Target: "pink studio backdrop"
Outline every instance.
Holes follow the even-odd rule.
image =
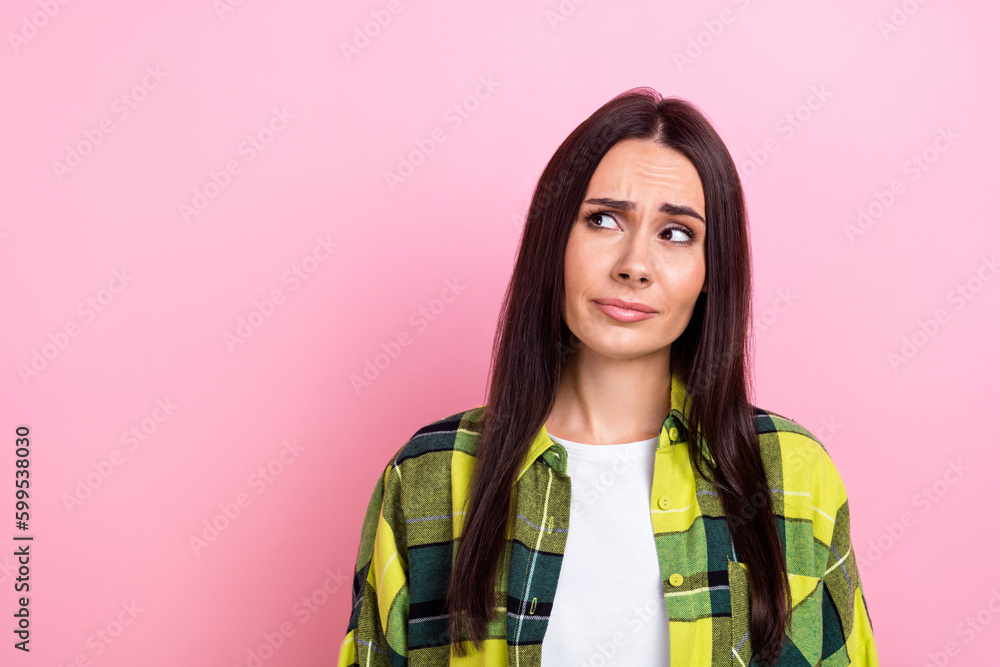
[[[333,665],[348,622],[352,573],[364,509],[381,468],[417,427],[483,402],[492,335],[532,187],[550,155],[573,127],[618,92],[641,84],[692,100],[710,116],[741,167],[751,216],[756,302],[756,404],[797,419],[822,439],[845,478],[851,504],[854,542],[883,665],[987,665],[1000,647],[1000,576],[983,555],[995,553],[997,356],[999,232],[991,196],[996,172],[1000,9],[993,3],[718,1],[697,4],[560,0],[475,7],[464,2],[78,2],[11,0],[0,9],[3,134],[0,272],[4,318],[0,452],[0,665]],[[30,653],[15,650],[16,570],[14,536],[30,535]],[[27,532],[15,528],[15,428],[30,427],[30,522]]]

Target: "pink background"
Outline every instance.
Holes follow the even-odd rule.
[[[693,4],[555,0],[529,3],[248,1],[72,2],[11,0],[0,9],[3,135],[0,261],[3,366],[0,435],[0,663],[40,665],[249,665],[269,634],[280,648],[260,654],[265,665],[333,665],[349,616],[352,573],[364,509],[381,467],[417,427],[483,402],[491,339],[531,190],[547,159],[570,130],[615,94],[640,84],[692,100],[708,114],[742,168],[751,219],[757,315],[756,404],[797,419],[823,440],[845,479],[851,503],[854,538],[882,665],[987,665],[1000,647],[1000,576],[995,568],[998,360],[998,228],[992,192],[996,173],[1000,9],[993,3],[722,1]],[[14,430],[20,423],[31,427],[31,653],[13,650]],[[409,335],[366,386],[351,385],[401,333]],[[413,173],[391,188],[384,177],[421,146]],[[341,45],[356,39],[364,47],[345,57]],[[862,207],[873,217],[851,235]],[[181,206],[204,206],[186,220]],[[439,301],[450,280],[455,299]]]

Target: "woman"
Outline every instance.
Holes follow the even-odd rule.
[[[665,665],[878,665],[873,634],[853,552],[845,485],[821,443],[800,424],[749,403],[748,336],[751,296],[750,255],[743,193],[730,153],[704,116],[689,103],[641,87],[616,96],[573,131],[551,158],[536,187],[497,329],[488,404],[452,415],[419,429],[384,468],[367,508],[356,566],[352,613],[339,665]]]

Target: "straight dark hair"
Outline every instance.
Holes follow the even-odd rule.
[[[495,603],[495,580],[506,542],[506,530],[512,526],[517,474],[532,441],[553,407],[564,358],[579,342],[562,321],[565,247],[592,175],[608,149],[625,138],[649,139],[683,153],[694,164],[703,185],[707,226],[705,240],[706,290],[697,300],[690,323],[671,347],[670,365],[688,389],[692,431],[705,437],[714,465],[692,444],[693,468],[717,490],[734,545],[748,571],[751,602],[750,640],[758,660],[771,665],[779,655],[789,617],[790,593],[782,544],[775,522],[748,395],[751,380],[748,369],[751,298],[750,251],[744,197],[738,173],[726,146],[703,114],[687,100],[665,97],[646,87],[629,90],[610,100],[570,133],[547,164],[535,188],[523,231],[515,267],[506,291],[493,344],[489,394],[478,443],[463,532],[455,556],[447,597],[450,636],[457,656],[466,655],[462,637],[469,637],[480,650]]]

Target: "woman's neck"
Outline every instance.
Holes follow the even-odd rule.
[[[614,444],[644,440],[657,436],[670,410],[670,386],[669,347],[653,355],[635,359],[616,359],[599,355],[585,347],[568,356],[563,365],[554,405],[545,421],[546,430],[552,435],[572,441],[595,444]]]

